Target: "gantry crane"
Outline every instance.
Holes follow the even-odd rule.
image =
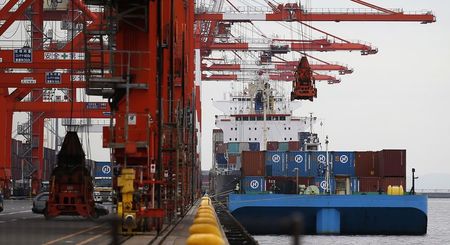
[[[352,0],[352,2],[368,7],[367,11],[361,10],[338,11],[334,10],[327,10],[317,11],[306,9],[296,3],[274,4],[269,1],[267,10],[250,6],[240,9],[228,1],[230,8],[225,13],[222,0],[215,1],[214,9],[201,8],[196,14],[196,19],[201,22],[210,24],[197,25],[212,28],[217,28],[217,30],[207,29],[198,32],[201,40],[208,40],[201,43],[202,55],[210,55],[212,50],[233,51],[236,55],[236,51],[257,51],[262,52],[260,60],[265,63],[270,63],[272,55],[285,54],[293,51],[302,52],[304,56],[306,51],[360,50],[362,55],[375,54],[379,51],[371,46],[358,43],[353,43],[312,26],[307,23],[317,21],[395,21],[429,23],[435,22],[436,18],[431,12],[412,13],[406,13],[401,10],[391,10],[374,5],[361,0]],[[231,29],[234,23],[252,23],[255,21],[273,21],[298,22],[303,26],[326,35],[326,37],[331,37],[335,40],[321,39],[297,40],[269,39],[259,30],[260,34],[266,42],[256,44],[245,39],[233,38]],[[294,80],[293,98],[303,96],[294,96],[307,90],[296,91],[295,88],[299,88],[298,75],[300,70],[309,70],[309,63],[307,68],[299,66],[290,73],[284,72],[269,75],[269,79],[276,80]],[[233,80],[240,79],[237,74],[203,74],[203,80]],[[326,79],[331,83],[337,83],[341,80],[320,74],[315,74],[311,73],[311,79],[317,80]],[[315,91],[315,97],[317,92],[310,82],[310,89]],[[308,63],[303,58],[299,65]],[[307,99],[313,98],[310,95]],[[349,74],[344,72],[341,74]]]
[[[70,50],[61,50],[44,31],[44,21],[55,20],[62,20],[73,14],[83,12],[91,17],[96,15],[88,10],[81,1],[72,1],[71,5],[61,9],[53,9],[48,6],[44,6],[44,1],[21,1],[11,0],[6,3],[1,10],[0,17],[4,22],[0,27],[0,35],[4,34],[7,29],[21,21],[28,21],[32,23],[30,33],[30,42],[21,42],[22,46],[8,47],[1,47],[0,54],[0,79],[1,101],[5,106],[0,109],[0,123],[3,129],[0,135],[5,140],[0,143],[0,148],[5,150],[0,154],[0,187],[7,196],[10,192],[11,166],[10,158],[11,146],[12,116],[14,112],[31,112],[30,122],[21,126],[22,130],[30,133],[28,145],[31,154],[30,159],[24,158],[35,169],[32,176],[32,193],[38,193],[42,179],[43,181],[44,161],[43,157],[44,147],[44,119],[49,118],[73,117],[84,118],[106,118],[109,110],[106,103],[99,104],[73,101],[76,96],[76,89],[85,87],[83,76],[84,63],[83,59],[84,55],[80,46],[68,42],[68,46],[74,48]],[[44,94],[47,90],[56,88],[67,90],[67,99],[50,102],[44,100]],[[12,93],[8,93],[8,88],[15,88]]]
[[[104,146],[113,149],[113,165],[119,172],[114,186],[118,192],[118,210],[123,222],[121,228],[123,233],[132,234],[162,229],[164,219],[172,221],[179,215],[183,215],[198,196],[199,159],[197,149],[200,118],[200,91],[201,71],[194,74],[194,66],[201,67],[201,59],[209,54],[201,49],[214,47],[216,39],[221,38],[225,40],[233,23],[256,21],[295,21],[302,22],[325,21],[400,21],[430,23],[436,20],[431,12],[412,14],[380,8],[359,0],[352,1],[373,9],[378,12],[314,12],[293,4],[272,5],[271,12],[247,12],[223,13],[220,8],[224,1],[216,1],[213,9],[203,9],[200,5],[195,13],[193,0],[152,1],[124,0],[73,0],[63,9],[44,9],[44,0],[9,0],[0,11],[0,36],[17,21],[32,22],[30,34],[32,42],[13,48],[1,47],[0,54],[0,101],[4,106],[0,107],[0,134],[5,140],[0,143],[0,186],[6,194],[11,176],[10,149],[13,111],[33,111],[31,130],[38,143],[33,151],[33,163],[36,167],[35,184],[41,179],[42,159],[43,119],[58,117],[110,117],[114,123],[103,129]],[[55,42],[44,33],[44,21],[61,21],[67,24],[69,41],[65,43]],[[55,102],[44,102],[41,95],[47,88],[65,88],[68,92],[67,101]],[[105,98],[109,103],[90,103],[76,100],[76,88],[85,88],[88,94]],[[299,45],[298,51],[305,51],[309,43],[289,42],[291,46]],[[318,42],[325,46],[333,44],[325,40],[308,41],[312,45]],[[272,57],[273,46],[264,53]],[[27,95],[32,99],[28,102],[22,101]],[[14,88],[13,93],[8,92],[8,88]]]

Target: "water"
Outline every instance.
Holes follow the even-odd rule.
[[[427,235],[423,236],[303,236],[301,239],[301,245],[310,244],[339,244],[352,245],[383,244],[387,245],[400,244],[416,245],[417,244],[440,244],[450,244],[450,199],[438,199],[430,198],[428,201],[428,224]],[[292,237],[288,236],[255,236],[255,239],[262,245],[271,244],[275,244],[279,245],[292,243]]]

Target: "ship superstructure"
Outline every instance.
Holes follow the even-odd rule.
[[[215,102],[215,106],[229,115],[224,115],[216,116],[216,127],[221,128],[224,134],[223,143],[236,142],[256,142],[260,144],[260,150],[266,150],[266,143],[272,141],[283,142],[294,141],[298,141],[298,132],[306,131],[310,127],[308,123],[309,119],[304,117],[299,117],[292,115],[292,110],[299,108],[299,102],[292,103],[286,99],[284,94],[276,89],[272,88],[271,83],[263,77],[259,77],[257,81],[247,84],[246,88],[239,92],[230,95],[230,101],[225,101]]]

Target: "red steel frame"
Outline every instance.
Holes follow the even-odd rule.
[[[44,148],[44,122],[45,118],[77,117],[82,118],[107,118],[109,108],[86,110],[86,103],[74,103],[72,113],[70,102],[51,103],[42,101],[42,88],[81,88],[86,86],[82,80],[71,83],[70,73],[62,73],[61,84],[54,84],[50,85],[45,83],[45,72],[50,72],[56,69],[73,69],[75,74],[80,74],[75,71],[84,69],[84,62],[79,60],[51,60],[45,58],[45,52],[55,52],[55,50],[43,50],[43,26],[44,20],[62,20],[63,16],[67,15],[67,11],[44,11],[43,0],[25,0],[14,12],[10,12],[12,7],[19,1],[11,0],[0,10],[0,18],[6,22],[0,27],[0,36],[17,20],[27,20],[24,14],[26,9],[31,6],[33,23],[31,33],[33,58],[32,63],[13,63],[13,50],[0,50],[1,61],[0,67],[0,101],[3,105],[0,110],[0,137],[6,140],[0,142],[0,185],[0,189],[7,197],[10,193],[9,188],[11,176],[11,143],[12,121],[13,112],[33,112],[32,138],[39,144],[32,148],[32,163],[37,169],[32,178],[32,191],[35,195],[39,190],[43,176],[44,164],[43,156]],[[75,0],[73,5],[95,20],[97,14],[90,12],[80,0]],[[6,69],[15,68],[31,69],[29,73],[7,73]],[[35,84],[24,84],[20,81],[26,77],[35,79]],[[32,102],[21,102],[22,98],[31,93]],[[80,42],[73,47],[81,51]],[[12,93],[8,93],[8,88],[16,88]],[[68,95],[75,98],[75,90]],[[64,52],[71,52],[69,48]],[[61,49],[56,52],[63,52]],[[73,46],[69,42],[69,47]]]

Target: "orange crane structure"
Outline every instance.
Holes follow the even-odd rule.
[[[238,52],[252,50],[248,43],[231,43],[227,41],[234,24],[256,21],[304,22],[323,21],[400,21],[430,23],[435,21],[435,16],[430,12],[410,14],[381,8],[359,0],[352,1],[377,11],[342,12],[334,11],[312,12],[296,4],[269,4],[270,11],[222,12],[223,0],[212,1],[212,8],[192,0],[74,0],[70,1],[8,0],[0,10],[0,37],[4,37],[7,30],[25,23],[29,26],[25,34],[28,38],[10,46],[0,44],[0,105],[0,138],[4,139],[0,144],[0,188],[5,195],[11,191],[11,146],[12,120],[14,112],[30,112],[31,119],[20,127],[29,133],[30,163],[35,170],[31,173],[33,192],[38,192],[43,170],[44,123],[46,118],[110,118],[110,125],[103,128],[103,146],[112,150],[111,158],[116,174],[113,184],[117,194],[117,213],[122,220],[121,233],[134,234],[163,229],[164,222],[174,222],[177,217],[184,215],[200,194],[200,177],[199,141],[201,118],[200,90],[201,80],[207,80],[215,75],[207,76],[200,71],[211,69],[202,65],[202,60],[213,59],[216,50],[227,50],[239,57]],[[317,93],[311,93],[315,80],[340,81],[332,76],[313,74],[312,70],[334,70],[348,74],[350,69],[329,65],[307,67],[290,63],[278,64],[270,59],[277,54],[289,52],[351,50],[358,50],[365,54],[374,54],[377,50],[367,45],[340,40],[334,41],[326,39],[296,40],[274,40],[271,45],[251,51],[259,53],[254,57],[275,64],[275,69],[284,70],[282,74],[270,74],[272,78],[300,82],[301,86],[294,86],[294,92],[301,99],[312,99]],[[46,99],[45,94],[54,89],[64,91],[64,96],[60,100]],[[100,96],[101,102],[89,102],[78,98],[85,95]],[[51,30],[44,24],[58,21],[63,30]],[[243,70],[226,63],[225,66],[211,68],[218,70]],[[65,39],[52,38],[64,30],[67,34]],[[229,80],[236,80],[238,75],[224,75]]]

